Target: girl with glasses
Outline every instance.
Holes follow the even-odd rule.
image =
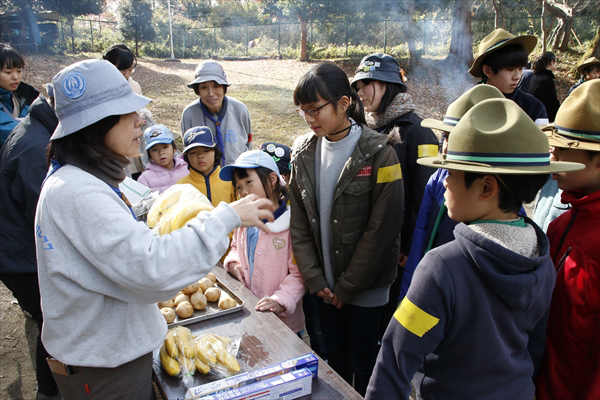
[[[397,274],[397,264],[400,251],[400,233],[403,215],[403,186],[400,165],[392,144],[394,138],[374,132],[365,123],[363,106],[356,92],[351,89],[347,76],[339,67],[330,63],[320,63],[302,77],[294,92],[294,101],[312,132],[300,137],[294,144],[290,187],[291,210],[291,237],[294,254],[301,274],[311,293],[316,293],[318,310],[329,363],[350,385],[353,381],[356,391],[364,396],[378,353],[379,326],[384,306],[389,300],[389,289]]]

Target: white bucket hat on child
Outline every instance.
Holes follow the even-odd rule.
[[[192,88],[196,85],[201,83],[210,81],[214,81],[218,84],[228,86],[233,85],[227,82],[226,74],[221,64],[217,62],[212,60],[208,60],[203,62],[198,65],[195,71],[195,80],[187,84],[187,87]]]
[[[157,144],[170,144],[174,142],[174,136],[166,126],[161,124],[157,124],[149,127],[145,130],[144,135],[144,139],[146,143],[145,150],[149,150],[153,146]]]
[[[127,81],[114,65],[104,60],[84,60],[71,65],[60,71],[53,79],[52,83],[55,99],[55,109],[59,122],[50,140],[59,139],[78,131],[109,116],[129,114],[143,108],[153,100],[146,97],[135,94]]]
[[[226,181],[232,181],[233,177],[233,173],[236,168],[253,169],[260,167],[264,167],[276,173],[278,177],[281,177],[276,163],[270,155],[263,151],[259,150],[252,150],[242,153],[233,164],[228,165],[222,168],[219,175],[221,180]]]

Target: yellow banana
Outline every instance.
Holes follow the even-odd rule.
[[[184,226],[188,221],[197,216],[198,213],[204,210],[211,210],[207,205],[203,203],[193,202],[194,203],[188,202],[184,204],[178,204],[177,210],[172,219],[171,224],[171,231],[179,229]]]
[[[231,339],[218,336],[218,335],[209,334],[202,336],[210,345],[216,356],[217,361],[228,369],[230,372],[235,373],[240,371],[240,366],[236,359],[227,350],[227,346],[231,341]]]
[[[210,371],[210,367],[205,363],[198,357],[195,357],[194,360],[196,368],[200,373],[204,374],[208,374]]]
[[[180,374],[180,367],[177,361],[168,354],[166,349],[164,345],[160,348],[160,356],[161,364],[164,370],[171,376],[176,376]]]
[[[200,360],[206,364],[210,365],[214,365],[217,361],[216,357],[208,341],[203,339],[203,335],[202,337],[196,339],[195,344],[195,358]]]
[[[175,331],[173,330],[169,330],[164,341],[164,346],[166,349],[169,355],[174,358],[177,359],[179,355],[179,353],[177,345],[175,341]]]
[[[178,359],[179,364],[182,374],[192,376],[196,370],[196,365],[193,359],[183,356]]]
[[[191,331],[187,328],[182,326],[178,326],[180,327],[175,328],[175,333],[176,341],[180,351],[181,355],[188,358],[192,358],[194,355],[194,350],[192,346],[193,337]]]

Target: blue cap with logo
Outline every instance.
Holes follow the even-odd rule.
[[[251,169],[260,167],[264,167],[276,173],[280,177],[279,170],[276,163],[270,155],[263,151],[259,150],[251,150],[243,153],[238,157],[234,164],[227,165],[221,169],[219,176],[224,181],[232,181],[233,177],[233,173],[236,168]]]
[[[150,127],[145,130],[144,135],[144,139],[146,143],[145,150],[149,150],[153,146],[157,144],[170,144],[174,142],[174,136],[166,126],[161,124],[157,124]]]
[[[109,116],[129,114],[142,108],[152,101],[151,99],[135,94],[127,81],[114,65],[105,60],[85,60],[73,64],[60,71],[53,79],[52,84],[55,103],[55,109],[59,122],[50,140],[56,140],[76,132]]]
[[[189,150],[195,147],[205,147],[214,148],[217,144],[214,136],[212,132],[209,127],[203,126],[198,126],[189,129],[185,132],[183,140],[185,148],[183,152],[185,153]]]

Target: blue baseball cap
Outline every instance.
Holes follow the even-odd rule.
[[[183,153],[185,153],[189,150],[195,147],[205,147],[214,148],[217,144],[214,136],[212,132],[209,127],[203,126],[198,126],[189,129],[185,132],[183,140],[185,147]]]
[[[161,124],[151,126],[145,130],[144,135],[144,139],[146,143],[145,151],[149,150],[153,146],[157,144],[170,144],[174,142],[174,136],[166,126]]]
[[[276,173],[280,177],[279,170],[276,163],[270,155],[263,151],[259,150],[251,150],[243,153],[238,157],[234,164],[227,165],[221,169],[219,176],[224,181],[232,181],[233,177],[233,173],[236,168],[253,169],[260,167],[264,167]]]

